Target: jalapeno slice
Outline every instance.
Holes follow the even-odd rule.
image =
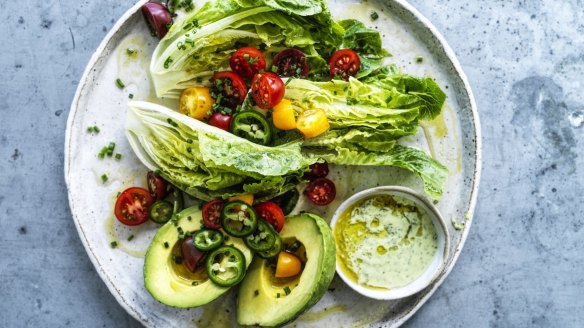
[[[167,201],[163,200],[159,200],[152,204],[149,209],[150,219],[155,222],[161,224],[168,222],[171,218],[173,214],[173,204]]]
[[[243,111],[236,114],[233,119],[230,126],[230,131],[234,134],[255,143],[262,145],[268,145],[272,138],[272,130],[270,125],[264,115],[254,111],[249,110],[247,111]]]
[[[258,252],[257,255],[265,259],[270,259],[278,256],[283,247],[282,241],[281,237],[277,234],[275,236],[275,240],[274,244],[269,250],[261,252]]]
[[[211,253],[207,258],[206,269],[209,279],[221,287],[230,287],[237,284],[244,278],[246,270],[246,260],[244,254],[236,248],[232,246],[222,246]]]
[[[220,222],[222,227],[225,231],[228,234],[235,237],[244,237],[253,233],[256,229],[258,225],[258,219],[253,207],[241,201],[233,201],[225,204],[221,212]]]
[[[272,229],[271,225],[262,220],[259,219],[257,229],[253,233],[245,237],[244,240],[245,244],[253,251],[258,252],[267,251],[271,249],[275,242],[277,233]]]
[[[194,246],[198,249],[202,251],[210,251],[216,249],[222,245],[224,238],[223,234],[219,231],[215,230],[199,230],[192,235],[192,239]]]

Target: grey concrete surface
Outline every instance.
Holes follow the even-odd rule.
[[[471,232],[459,261],[449,277],[432,298],[405,326],[410,327],[580,327],[584,318],[584,253],[582,243],[584,239],[584,175],[582,154],[584,150],[584,127],[580,126],[584,108],[584,0],[479,0],[471,2],[459,0],[411,0],[413,4],[439,28],[457,54],[474,89],[482,121],[484,149],[484,169],[479,201]],[[130,0],[79,1],[67,0],[26,0],[0,2],[0,19],[5,23],[0,38],[0,294],[0,327],[139,327],[138,323],[119,306],[97,275],[82,247],[69,212],[63,173],[63,152],[64,134],[69,107],[83,70],[95,48],[120,15],[134,3]]]

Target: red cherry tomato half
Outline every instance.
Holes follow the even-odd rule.
[[[334,183],[330,180],[326,178],[319,178],[309,183],[304,192],[310,201],[316,205],[320,205],[321,206],[330,204],[334,199],[336,195],[336,188]]]
[[[152,171],[147,172],[147,183],[148,189],[150,193],[156,200],[160,200],[166,197],[168,184],[164,179]]]
[[[265,70],[266,66],[266,62],[261,52],[256,48],[247,46],[239,49],[233,53],[230,59],[229,63],[232,70],[241,76],[248,79],[252,79],[253,76],[262,70]]]
[[[305,178],[312,181],[318,178],[323,178],[327,176],[329,172],[328,162],[324,162],[322,163],[314,163],[309,166],[310,170],[310,171],[306,172],[304,176],[304,178]]]
[[[241,105],[245,99],[247,93],[247,89],[244,81],[240,75],[230,71],[222,71],[214,74],[211,80],[212,86],[211,84],[212,95],[215,99],[215,102],[219,105],[234,109],[239,105]]]
[[[143,188],[136,187],[132,187],[125,190],[119,195],[115,204],[114,213],[116,217],[121,223],[129,226],[133,226],[141,224],[145,222],[149,219],[149,207],[153,204],[154,200],[149,191]]]
[[[284,97],[285,87],[283,82],[279,76],[271,72],[263,72],[255,75],[252,82],[252,94],[257,106],[263,109],[268,109],[273,107],[279,103]]]
[[[205,255],[205,253],[201,251],[196,248],[191,237],[188,237],[181,242],[181,251],[183,259],[183,263],[187,268],[191,272],[195,272],[198,266],[202,261]]]
[[[361,64],[360,59],[357,53],[350,49],[342,49],[333,53],[329,60],[330,74],[331,78],[340,77],[345,80],[348,80],[350,76],[354,76],[360,69]]]
[[[267,201],[269,202],[264,202],[254,206],[257,216],[273,226],[276,231],[279,232],[281,231],[284,225],[284,214],[282,209],[276,203]]]
[[[229,128],[231,124],[232,118],[233,120],[233,115],[230,115],[224,114],[220,112],[216,112],[209,118],[208,123],[211,125],[229,132]]]
[[[293,48],[289,48],[280,52],[274,57],[273,61],[273,65],[277,67],[277,73],[282,76],[287,77],[301,77],[305,78],[308,77],[309,69],[306,56],[302,51]]]
[[[166,7],[162,4],[157,2],[148,2],[142,6],[141,10],[144,17],[152,35],[157,37],[161,39],[165,36],[168,31],[168,27],[172,21],[172,17],[170,13]]]
[[[217,230],[221,228],[220,221],[220,217],[222,209],[224,205],[224,201],[220,199],[214,199],[204,204],[202,211],[202,216],[205,227],[212,229]]]

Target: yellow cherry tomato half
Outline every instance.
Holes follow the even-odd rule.
[[[209,88],[203,87],[189,87],[183,91],[180,97],[179,102],[179,111],[184,114],[196,119],[200,120],[208,117],[211,112],[214,101],[210,94]]]
[[[327,131],[330,127],[325,111],[321,109],[309,109],[300,114],[297,120],[297,129],[307,138],[312,138],[317,136]]]
[[[296,122],[294,110],[293,111],[291,104],[291,100],[284,99],[274,107],[274,111],[272,114],[272,118],[274,126],[278,129],[283,130],[291,130],[296,128]]]
[[[294,255],[288,252],[284,251],[280,252],[278,257],[275,275],[276,278],[280,278],[291,277],[295,276],[299,274],[301,270],[301,261]]]
[[[229,198],[228,199],[229,202],[234,201],[241,201],[251,206],[253,205],[254,199],[254,195],[252,194],[243,194],[241,195],[233,196]]]

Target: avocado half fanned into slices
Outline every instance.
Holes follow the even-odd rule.
[[[301,256],[305,262],[304,267],[299,277],[287,280],[280,280],[274,277],[274,271],[269,265],[269,261],[256,256],[240,287],[237,305],[237,320],[239,324],[244,325],[279,326],[293,320],[320,300],[327,290],[335,274],[335,248],[334,239],[330,228],[324,220],[316,215],[306,213],[287,218],[283,229],[280,233],[283,243],[288,245],[297,241],[303,246]]]
[[[229,287],[221,287],[212,282],[208,277],[206,273],[204,262],[193,274],[182,264],[176,262],[176,256],[180,254],[180,243],[179,228],[185,233],[202,229],[201,218],[201,212],[196,206],[180,211],[177,222],[170,221],[160,228],[154,237],[145,256],[144,269],[144,277],[145,287],[156,300],[167,305],[180,308],[190,308],[204,305],[214,300],[229,290]],[[240,238],[230,237],[224,244],[234,246],[244,254],[247,268],[251,262],[253,254]]]

